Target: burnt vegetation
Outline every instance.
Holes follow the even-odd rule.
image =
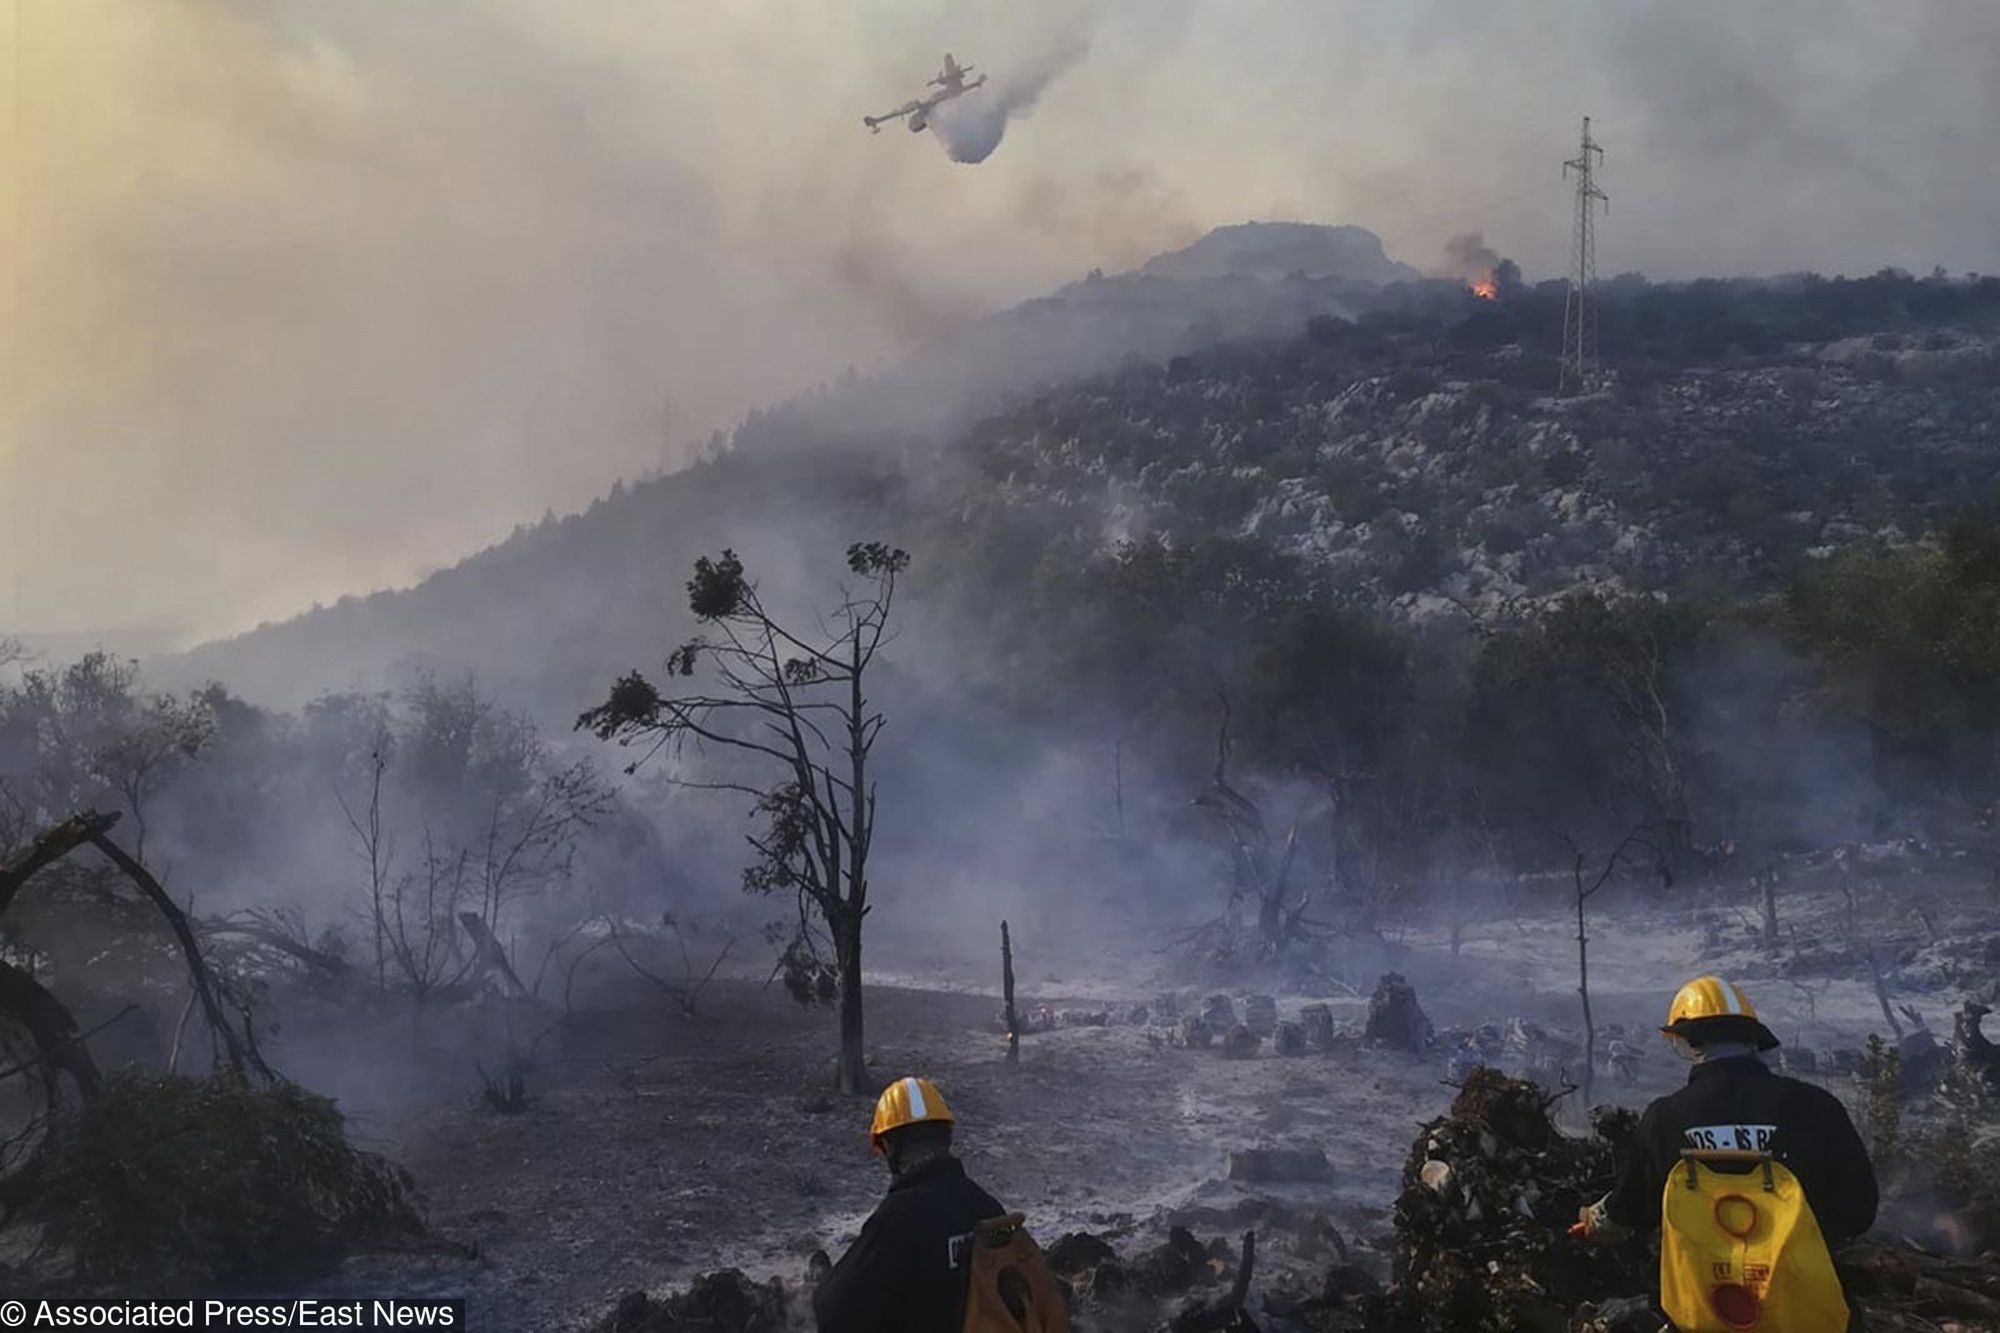
[[[203,1281],[322,1268],[358,1248],[421,1244],[424,1212],[408,1177],[350,1143],[339,1109],[278,1073],[291,1026],[402,1032],[473,1014],[451,1072],[487,1124],[553,1117],[592,1037],[593,964],[642,982],[649,1036],[712,1023],[728,986],[779,980],[795,1000],[831,1009],[833,1076],[797,1102],[803,1117],[872,1087],[862,928],[884,901],[945,901],[940,865],[974,862],[979,955],[991,953],[987,881],[1037,875],[1117,904],[1164,970],[1207,987],[1251,981],[1318,1001],[1285,1022],[1263,994],[1254,1025],[1155,1011],[1150,1050],[1235,1056],[1445,1058],[1459,1104],[1422,1130],[1400,1182],[1394,1271],[1358,1261],[1339,1235],[1201,1244],[1184,1230],[1127,1264],[1095,1235],[1059,1243],[1078,1302],[1109,1326],[1240,1327],[1255,1263],[1300,1258],[1257,1304],[1303,1328],[1540,1327],[1636,1278],[1625,1260],[1579,1258],[1548,1230],[1603,1182],[1622,1121],[1572,1140],[1552,1128],[1563,1087],[1591,1096],[1633,1059],[1592,1010],[1620,911],[1702,912],[1718,959],[1751,920],[1764,985],[1869,984],[1892,1036],[1834,1071],[1865,1092],[1879,1152],[1912,1193],[1938,1190],[1972,1249],[1994,1241],[1993,1055],[1986,1040],[2000,871],[1984,905],[1869,880],[1861,864],[1916,863],[1954,875],[2000,862],[2000,505],[1999,279],[1946,277],[1606,285],[1603,388],[1553,397],[1561,292],[1502,271],[1494,301],[1436,282],[1340,293],[1354,319],[1323,314],[1284,336],[1219,343],[1190,331],[1169,356],[1003,398],[975,420],[883,430],[866,380],[752,418],[706,462],[532,528],[414,591],[354,601],[236,648],[309,700],[288,713],[217,685],[164,692],[106,653],[53,664],[0,644],[0,1202],[75,1281]],[[1472,915],[1495,931],[1548,908],[1574,924],[1581,1032],[1572,1044],[1525,1022],[1435,1033],[1403,975],[1356,969],[1435,925],[1457,966]],[[780,1287],[722,1274],[669,1301],[627,1300],[605,1327],[779,1326],[799,1310]],[[1114,1022],[1015,1003],[1015,967],[1058,928],[1003,923],[1004,1048],[1027,1079],[1042,1032]],[[348,639],[409,649],[395,690],[320,690],[317,658]],[[1404,1039],[1337,1030],[1327,999],[1408,993]],[[1947,1283],[1972,1311],[1989,1276],[1875,1259],[1883,1289]],[[1844,891],[1840,920],[1797,928],[1790,876]],[[1094,765],[1088,790],[1051,778],[1032,829],[1023,813],[1051,755]],[[1941,991],[1961,1005],[1949,1048],[1922,1023]],[[1543,1087],[1477,1068],[1508,1048]]]

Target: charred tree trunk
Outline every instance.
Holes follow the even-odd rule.
[[[1009,1064],[1018,1062],[1019,1037],[1019,1026],[1015,998],[1015,981],[1009,924],[1002,920],[1002,947],[1004,1022],[1006,1028],[1008,1045],[1007,1060]]]
[[[517,976],[504,950],[483,917],[475,912],[463,911],[459,913],[459,921],[473,942],[480,971],[490,976],[497,976],[504,982],[506,990],[513,996],[524,996],[530,992]]]
[[[832,925],[839,983],[838,1008],[840,1043],[837,1078],[840,1092],[850,1094],[870,1091],[865,1056],[861,956],[862,935],[860,914],[842,914]]]
[[[1872,945],[1866,951],[1876,998],[1886,1021],[1898,1042],[1904,1034],[1902,1025],[1892,1010],[1886,978],[1882,968],[1878,951]]]
[[[1764,925],[1764,942],[1767,949],[1777,949],[1779,942],[1779,922],[1776,891],[1777,876],[1775,869],[1770,869],[1762,878]]]
[[[77,1025],[67,1008],[27,972],[0,960],[0,1012],[20,1023],[28,1031],[36,1053],[48,1074],[46,1084],[51,1102],[56,1094],[59,1073],[68,1073],[81,1094],[87,1097],[95,1092],[102,1080]]]
[[[1579,993],[1584,1031],[1584,1070],[1581,1088],[1583,1107],[1588,1108],[1594,1083],[1595,1033],[1588,979],[1587,933],[1585,907],[1590,892],[1583,889],[1581,881],[1581,859],[1579,856],[1578,877],[1578,892],[1576,896],[1577,938],[1579,961]]]

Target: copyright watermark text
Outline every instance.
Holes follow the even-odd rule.
[[[338,1301],[313,1299],[258,1300],[213,1298],[176,1301],[113,1300],[71,1301],[49,1299],[0,1301],[0,1329],[372,1329],[427,1329],[462,1330],[465,1326],[462,1300],[347,1299]]]

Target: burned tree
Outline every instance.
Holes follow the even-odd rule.
[[[609,793],[588,761],[560,763],[528,717],[500,709],[467,678],[446,684],[427,677],[402,695],[400,710],[381,699],[337,699],[322,705],[323,716],[344,709],[366,747],[366,799],[352,801],[336,787],[336,795],[367,879],[364,913],[373,937],[376,986],[399,986],[421,1003],[483,982],[508,995],[524,990],[500,941],[518,904],[568,885],[581,841],[611,810]],[[406,841],[419,851],[399,865],[398,846]]]
[[[1611,879],[1620,867],[1635,863],[1642,854],[1649,857],[1664,886],[1672,885],[1671,866],[1663,846],[1654,840],[1649,826],[1642,826],[1628,834],[1606,858],[1600,871],[1589,883],[1585,883],[1586,854],[1572,844],[1574,896],[1579,966],[1578,987],[1584,1032],[1584,1072],[1581,1087],[1584,1105],[1588,1105],[1594,1083],[1596,1043],[1589,985],[1586,905]]]
[[[1232,751],[1230,702],[1226,693],[1221,694],[1216,759],[1209,786],[1196,798],[1194,805],[1216,812],[1231,840],[1235,879],[1230,906],[1249,898],[1257,907],[1257,946],[1262,956],[1276,958],[1300,931],[1310,894],[1301,893],[1296,902],[1288,901],[1288,887],[1298,848],[1298,823],[1290,827],[1281,849],[1275,848],[1261,809],[1230,783],[1228,769]]]
[[[1019,1020],[1015,1000],[1015,980],[1010,930],[1007,921],[1001,922],[1002,950],[1003,1011],[1008,1047],[1006,1059],[1010,1064],[1018,1062],[1019,1044]]]
[[[747,838],[757,857],[743,874],[746,890],[794,894],[797,916],[782,961],[795,995],[838,998],[840,1031],[839,1086],[848,1093],[866,1088],[861,981],[862,925],[868,909],[868,860],[875,830],[876,794],[869,759],[886,719],[869,704],[864,682],[886,635],[898,577],[908,564],[908,553],[877,543],[856,543],[847,549],[847,567],[861,582],[847,588],[810,638],[787,627],[768,609],[733,550],[697,560],[688,588],[690,610],[714,635],[690,639],[667,658],[668,674],[688,679],[705,666],[717,688],[668,696],[636,671],[618,680],[605,703],[582,714],[577,725],[604,739],[650,746],[628,773],[665,746],[715,747],[745,765],[689,784],[748,795],[762,826]]]

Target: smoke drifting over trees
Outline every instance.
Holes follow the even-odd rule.
[[[1576,0],[1533,6],[1343,7],[1279,0],[1251,11],[1151,0],[1037,5],[906,0],[883,7],[711,8],[696,25],[641,6],[595,15],[508,0],[420,8],[90,0],[25,8],[21,52],[22,383],[7,398],[0,625],[42,633],[134,626],[183,643],[421,576],[544,512],[580,508],[617,478],[684,461],[744,410],[938,337],[940,322],[995,308],[1249,216],[1353,220],[1420,258],[1470,226],[1535,275],[1562,271],[1568,236],[1555,162],[1582,101],[1601,119],[1620,211],[1604,262],[1657,274],[1995,267],[1993,202],[1962,154],[1916,151],[1996,124],[1989,6],[1768,3],[1721,26],[1698,10]],[[1068,24],[1089,33],[1089,58],[1056,82],[979,172],[861,133],[856,117],[951,49],[1003,76]],[[1173,209],[1137,210],[1098,183],[1143,172]],[[23,498],[65,495],[61,517]],[[1066,208],[1034,207],[1054,187]]]

